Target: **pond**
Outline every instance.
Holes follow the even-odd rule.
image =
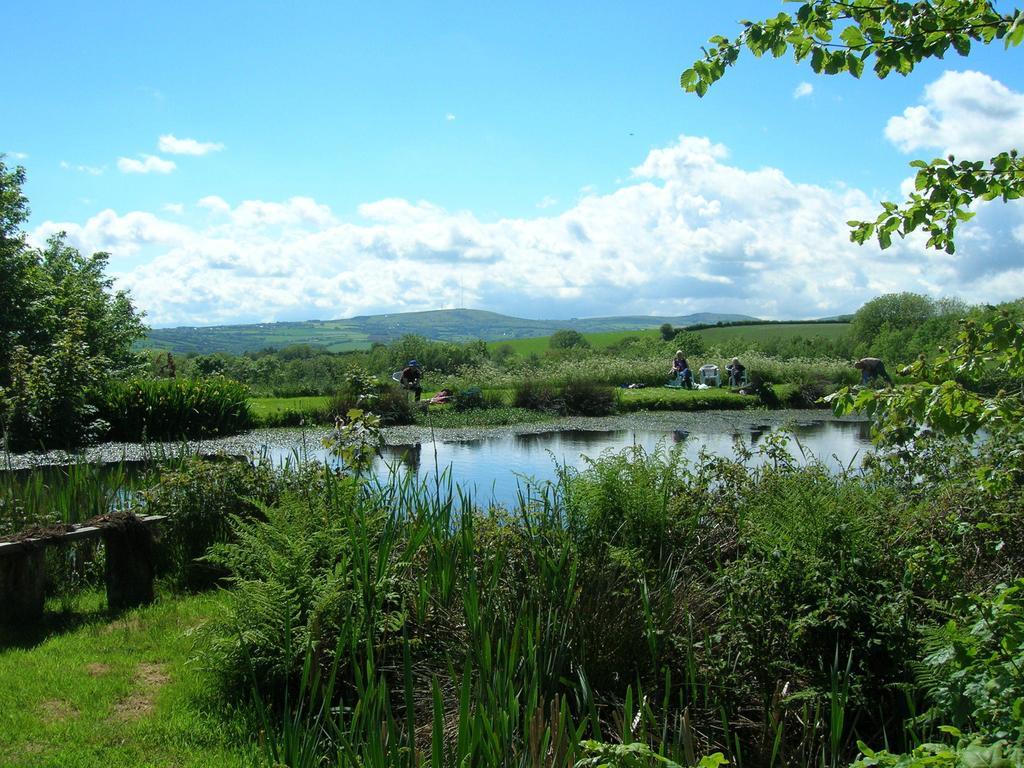
[[[512,507],[527,482],[538,484],[556,479],[558,465],[582,469],[589,459],[637,445],[649,453],[659,448],[680,450],[688,459],[696,459],[702,451],[714,455],[735,456],[734,443],[740,442],[754,453],[746,463],[753,466],[768,459],[760,450],[767,436],[782,429],[793,435],[787,449],[798,463],[819,459],[835,471],[858,467],[870,447],[869,425],[865,422],[816,418],[787,422],[763,417],[730,419],[726,424],[706,420],[662,419],[660,423],[642,420],[627,427],[616,421],[604,426],[596,418],[585,425],[573,424],[563,429],[514,433],[495,429],[481,430],[482,434],[450,434],[405,442],[397,435],[374,466],[374,474],[383,480],[393,473],[401,476],[414,471],[423,480],[432,480],[437,472],[449,471],[452,482],[471,494],[476,504],[494,503]],[[262,453],[275,462],[291,461],[305,457],[337,464],[337,460],[312,440],[298,444],[264,444]]]
[[[747,464],[755,465],[767,459],[760,451],[769,435],[784,429],[794,435],[788,449],[798,463],[818,458],[835,471],[858,466],[870,447],[868,423],[862,421],[837,420],[825,411],[690,412],[642,413],[600,418],[574,418],[521,426],[430,430],[423,427],[398,427],[385,430],[386,448],[373,473],[382,480],[394,473],[402,478],[411,472],[429,482],[437,471],[449,473],[451,481],[470,494],[477,505],[514,506],[524,485],[555,480],[559,465],[582,469],[590,459],[636,445],[650,453],[660,447],[677,449],[693,460],[703,451],[714,455],[733,456],[736,441],[754,452]],[[255,456],[277,463],[307,459],[338,463],[321,445],[327,429],[276,429],[255,431],[226,438],[179,444],[105,444],[74,454],[61,453],[4,455],[0,463],[0,534],[18,529],[29,521],[10,501],[17,497],[69,523],[95,513],[96,507],[124,502],[126,490],[154,459],[164,460],[188,453],[234,457]],[[84,506],[81,496],[92,500]]]

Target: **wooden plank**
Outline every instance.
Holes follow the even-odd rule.
[[[68,531],[58,534],[24,539],[12,542],[0,542],[0,557],[21,552],[32,547],[41,546],[57,545],[73,541],[94,538],[102,534],[104,530],[111,527],[110,525],[86,526],[75,525]],[[154,515],[149,515],[137,519],[144,525],[152,525],[166,520],[168,516]]]

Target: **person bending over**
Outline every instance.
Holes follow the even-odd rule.
[[[881,359],[870,357],[866,357],[857,361],[853,366],[861,371],[861,385],[864,386],[880,377],[884,379],[890,386],[893,386],[893,381],[887,372]]]
[[[416,402],[420,401],[422,392],[421,383],[422,373],[416,360],[410,360],[405,368],[402,370],[399,382],[403,388],[414,392]]]

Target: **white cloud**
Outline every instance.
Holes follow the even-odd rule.
[[[197,201],[197,205],[201,207],[217,213],[224,213],[230,211],[231,207],[223,198],[215,195],[211,195],[202,198]]]
[[[901,115],[890,118],[885,129],[885,136],[903,152],[912,152],[922,149],[937,149],[943,154],[953,154],[973,159],[985,159],[1003,150],[1024,147],[1024,94],[1010,89],[1000,82],[982,73],[974,71],[948,71],[925,88],[923,104],[907,107]]]
[[[191,138],[179,139],[172,134],[159,136],[158,145],[159,151],[171,154],[199,156],[224,149],[224,144],[217,142],[201,142]]]
[[[811,95],[814,89],[811,83],[804,81],[797,85],[792,94],[794,99],[799,99]]]
[[[124,173],[135,174],[145,174],[152,173],[167,174],[175,170],[176,164],[172,161],[151,155],[140,155],[141,159],[126,158],[122,157],[118,159],[117,164],[119,170]]]
[[[74,242],[112,251],[116,270],[121,253],[155,256],[140,265],[122,269],[119,279],[155,325],[215,323],[334,317],[457,306],[464,291],[466,305],[522,316],[555,317],[619,314],[680,314],[697,311],[735,311],[776,318],[812,317],[852,310],[878,293],[905,290],[992,301],[1024,294],[1024,271],[1019,266],[1017,233],[1024,232],[1024,206],[991,204],[963,228],[957,256],[928,252],[919,238],[898,241],[886,252],[849,243],[847,219],[874,217],[877,204],[864,192],[842,185],[827,187],[795,183],[775,168],[745,169],[729,163],[727,148],[706,138],[682,136],[672,145],[651,151],[622,186],[608,194],[589,191],[560,214],[484,221],[468,211],[449,211],[431,203],[394,198],[364,203],[353,220],[341,220],[325,205],[305,196],[281,201],[246,200],[234,206],[214,195],[197,203],[215,214],[189,228],[140,211],[121,215],[107,210],[79,225],[46,222],[35,236],[65,228]]]
[[[182,215],[184,212],[184,205],[180,203],[167,203],[162,206],[162,210],[168,213],[175,215]]]
[[[17,160],[25,160],[29,158],[29,153],[14,151],[9,153],[11,157]]]
[[[546,209],[554,206],[558,204],[558,199],[550,195],[545,195],[535,206],[540,209]]]
[[[454,113],[448,112],[445,116],[446,121],[452,122],[451,121],[456,121],[456,116]]]
[[[73,164],[62,160],[59,164],[62,169],[67,170],[72,170],[80,173],[84,173],[89,175],[98,176],[103,174],[106,168],[79,164]]]
[[[45,222],[32,232],[30,240],[37,245],[43,243],[48,237],[61,231],[66,233],[71,244],[86,252],[107,251],[118,257],[131,256],[148,246],[158,245],[163,248],[179,246],[194,239],[194,233],[184,226],[166,221],[149,212],[131,212],[122,216],[111,209],[106,209],[88,219],[85,224]]]

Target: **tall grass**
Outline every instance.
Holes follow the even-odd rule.
[[[111,383],[101,396],[100,415],[110,426],[107,438],[113,440],[138,441],[230,435],[250,428],[253,423],[246,386],[218,376],[205,379],[140,379]]]
[[[129,502],[129,491],[140,472],[138,468],[122,463],[107,465],[88,463],[76,463],[28,470],[9,470],[0,472],[0,536],[18,532],[32,525],[67,524],[79,523],[92,517],[125,507]]]
[[[525,488],[516,509],[482,512],[443,476],[420,481],[411,476],[369,486],[322,469],[312,493],[293,488],[257,517],[233,518],[231,542],[216,548],[213,559],[232,575],[226,614],[206,628],[203,658],[217,673],[223,694],[234,700],[256,689],[267,723],[268,758],[298,765],[534,765],[571,766],[582,760],[656,756],[687,765],[718,751],[733,765],[838,765],[853,757],[857,740],[898,745],[911,737],[899,726],[908,711],[903,691],[915,647],[910,627],[921,607],[914,593],[920,577],[909,542],[926,535],[892,490],[866,477],[830,474],[821,467],[798,468],[779,439],[762,444],[770,461],[751,471],[738,460],[706,458],[691,465],[677,453],[630,451],[597,459],[580,472],[563,468],[558,484]]]
[[[560,388],[583,377],[592,383],[618,387],[632,382],[649,387],[660,387],[668,381],[671,362],[671,353],[663,357],[628,358],[597,352],[579,352],[570,357],[538,357],[531,360],[517,360],[507,367],[488,362],[461,368],[457,375],[442,377],[438,385],[454,390],[477,386],[498,389],[511,389],[528,380],[538,387]],[[825,383],[854,383],[857,372],[845,361],[829,359],[794,359],[784,361],[753,352],[738,350],[725,350],[718,353],[689,357],[690,367],[694,370],[705,364],[717,364],[722,372],[734,354],[738,355],[746,367],[749,375],[773,384],[790,383],[802,386]]]

